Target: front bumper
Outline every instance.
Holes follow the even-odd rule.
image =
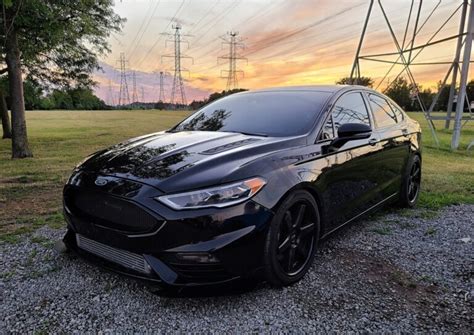
[[[66,185],[64,192],[64,215],[68,225],[68,231],[63,240],[68,248],[76,252],[81,256],[108,269],[151,282],[168,286],[188,286],[218,284],[237,279],[257,276],[263,265],[263,251],[265,235],[273,215],[271,211],[250,200],[244,203],[226,208],[173,212],[156,201],[149,201],[153,190],[148,186],[141,185],[142,189],[132,197],[106,192],[82,185]],[[92,192],[94,204],[87,206],[87,213],[76,208],[78,194],[85,191]],[[108,200],[103,204],[113,207],[102,208],[101,196]],[[126,227],[127,220],[135,223],[130,227]]]

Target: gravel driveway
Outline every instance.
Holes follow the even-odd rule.
[[[204,332],[289,332],[331,331],[412,332],[417,331],[473,333],[474,299],[474,247],[474,205],[451,206],[435,214],[423,210],[399,211],[394,214],[382,214],[358,222],[336,233],[321,245],[316,261],[309,274],[296,286],[275,290],[262,283],[252,290],[238,294],[203,297],[169,297],[152,294],[140,283],[101,270],[70,255],[57,255],[52,249],[53,242],[63,236],[63,231],[43,228],[15,243],[1,242],[0,333],[47,332],[140,332],[149,331],[172,332],[181,331]]]

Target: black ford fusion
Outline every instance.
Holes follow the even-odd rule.
[[[139,137],[95,153],[77,166],[64,189],[64,214],[69,226],[64,241],[68,248],[110,269],[166,286],[180,287],[223,283],[242,278],[263,278],[275,286],[289,285],[301,279],[311,266],[319,240],[344,225],[384,204],[396,202],[407,207],[415,206],[419,195],[421,171],[420,125],[411,119],[390,99],[372,90],[357,86],[312,86],[270,89],[236,94],[209,104],[169,130]]]

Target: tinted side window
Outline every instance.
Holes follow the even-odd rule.
[[[376,124],[380,128],[395,125],[397,122],[397,117],[394,111],[390,106],[387,100],[373,94],[369,94],[369,99],[373,113]]]
[[[338,99],[332,111],[331,115],[322,130],[321,139],[328,139],[336,137],[338,128],[342,125],[348,123],[358,123],[370,126],[370,118],[364,101],[362,97],[361,93],[349,93]]]
[[[397,120],[398,123],[402,122],[404,119],[404,114],[399,106],[398,106],[391,101],[390,100],[390,105],[395,113]]]

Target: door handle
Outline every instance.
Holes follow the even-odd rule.
[[[405,128],[406,129],[402,129],[402,133],[404,136],[408,136],[409,134],[408,130]]]
[[[379,141],[375,138],[373,138],[368,141],[368,142],[371,146],[375,146],[378,142]]]

